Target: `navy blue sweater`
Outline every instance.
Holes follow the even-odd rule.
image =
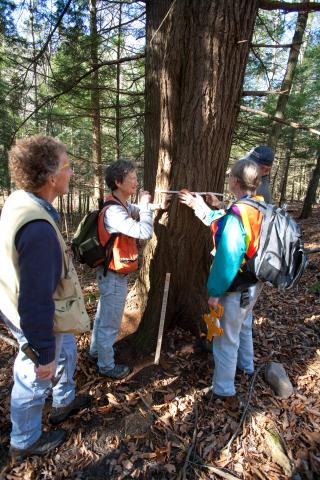
[[[18,310],[20,317],[21,328],[30,345],[39,353],[39,364],[44,365],[49,363],[55,359],[55,338],[53,332],[54,307],[53,294],[61,277],[62,261],[62,251],[55,231],[50,223],[43,220],[38,220],[25,224],[18,232],[15,239],[15,244],[19,257],[20,281],[20,288],[18,302]]]

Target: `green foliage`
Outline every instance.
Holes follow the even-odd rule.
[[[107,165],[120,155],[142,162],[144,149],[143,133],[144,125],[144,60],[108,66],[107,61],[132,55],[144,48],[144,2],[129,2],[97,1],[97,36],[91,33],[89,0],[73,0],[58,26],[58,19],[66,4],[66,0],[35,0],[31,2],[2,0],[0,4],[0,160],[1,188],[8,188],[7,152],[15,136],[42,133],[57,136],[66,143],[75,167],[74,191],[82,195],[92,195],[95,167],[92,162],[93,139],[92,134],[93,102],[99,92],[101,127],[101,143],[103,164]],[[288,57],[288,48],[271,49],[270,45],[291,43],[298,13],[287,14],[277,11],[258,11],[251,51],[246,70],[244,90],[277,90],[281,84]],[[318,13],[309,14],[308,29],[286,111],[286,120],[319,128],[320,59]],[[305,188],[309,172],[315,162],[318,137],[301,130],[295,130],[289,179],[293,198],[300,198]],[[266,143],[272,122],[268,119],[240,111],[231,154],[231,160],[237,159],[254,146]],[[273,115],[277,104],[277,94],[263,96],[243,96],[242,105]],[[283,126],[276,156],[281,160],[292,139],[292,127]],[[99,64],[98,77],[92,74],[94,46]]]
[[[319,293],[320,295],[320,281],[317,282],[310,286],[308,290],[310,292],[308,293],[312,293],[316,294]]]

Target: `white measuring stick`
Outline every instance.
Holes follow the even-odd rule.
[[[163,334],[165,318],[167,303],[169,288],[171,273],[166,273],[166,274],[163,297],[162,304],[160,319],[158,335],[156,351],[155,356],[154,364],[158,365],[159,363],[161,349]]]
[[[222,193],[210,192],[189,192],[192,194],[197,194],[201,195],[212,194],[214,195],[223,197],[224,196]],[[169,190],[155,189],[155,192],[158,193],[173,194],[177,194],[181,192],[179,191],[173,191]]]

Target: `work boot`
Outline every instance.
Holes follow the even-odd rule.
[[[19,449],[11,446],[10,451],[11,459],[14,464],[22,462],[26,458],[35,455],[41,456],[46,454],[55,448],[59,446],[65,441],[67,434],[65,430],[55,430],[48,432],[43,432],[39,439],[35,443],[28,447],[24,449]]]
[[[216,400],[221,400],[223,401],[230,397],[223,396],[215,394],[212,389],[212,386],[204,388],[199,392],[201,397],[204,401],[208,402]]]
[[[54,425],[61,423],[71,416],[77,413],[82,409],[90,406],[91,402],[91,395],[78,395],[69,405],[62,407],[53,407],[52,412],[49,417],[50,423]]]
[[[98,353],[96,352],[92,352],[89,350],[87,350],[86,353],[87,358],[91,361],[96,363],[98,359]]]
[[[114,380],[119,380],[124,378],[128,376],[131,372],[131,370],[129,366],[122,364],[118,364],[112,369],[101,369],[99,370],[99,374],[104,377],[107,377]]]
[[[221,401],[226,409],[234,412],[236,411],[241,412],[244,406],[242,401],[237,395],[231,396],[224,396],[213,393],[212,387],[206,387],[200,391],[200,395],[203,401],[207,402],[209,404],[218,400]]]
[[[254,374],[254,371],[250,372],[248,372],[238,367],[237,366],[236,371],[239,374],[243,374],[248,376],[248,378],[252,378]]]

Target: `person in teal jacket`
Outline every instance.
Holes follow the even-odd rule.
[[[194,210],[197,217],[212,229],[215,248],[213,252],[214,258],[207,282],[208,298],[208,304],[216,310],[219,304],[224,307],[224,313],[220,320],[224,332],[222,336],[213,338],[213,353],[215,368],[210,396],[225,399],[236,395],[234,380],[237,367],[249,375],[254,372],[252,330],[252,311],[260,290],[256,286],[257,281],[255,277],[241,268],[245,260],[245,255],[257,249],[262,218],[261,214],[257,209],[236,202],[228,210],[211,210],[200,195],[194,195],[183,189],[179,195],[180,201]],[[260,181],[259,169],[256,163],[251,160],[244,159],[239,161],[232,167],[229,177],[229,191],[236,196],[237,202],[243,198],[254,197]]]

